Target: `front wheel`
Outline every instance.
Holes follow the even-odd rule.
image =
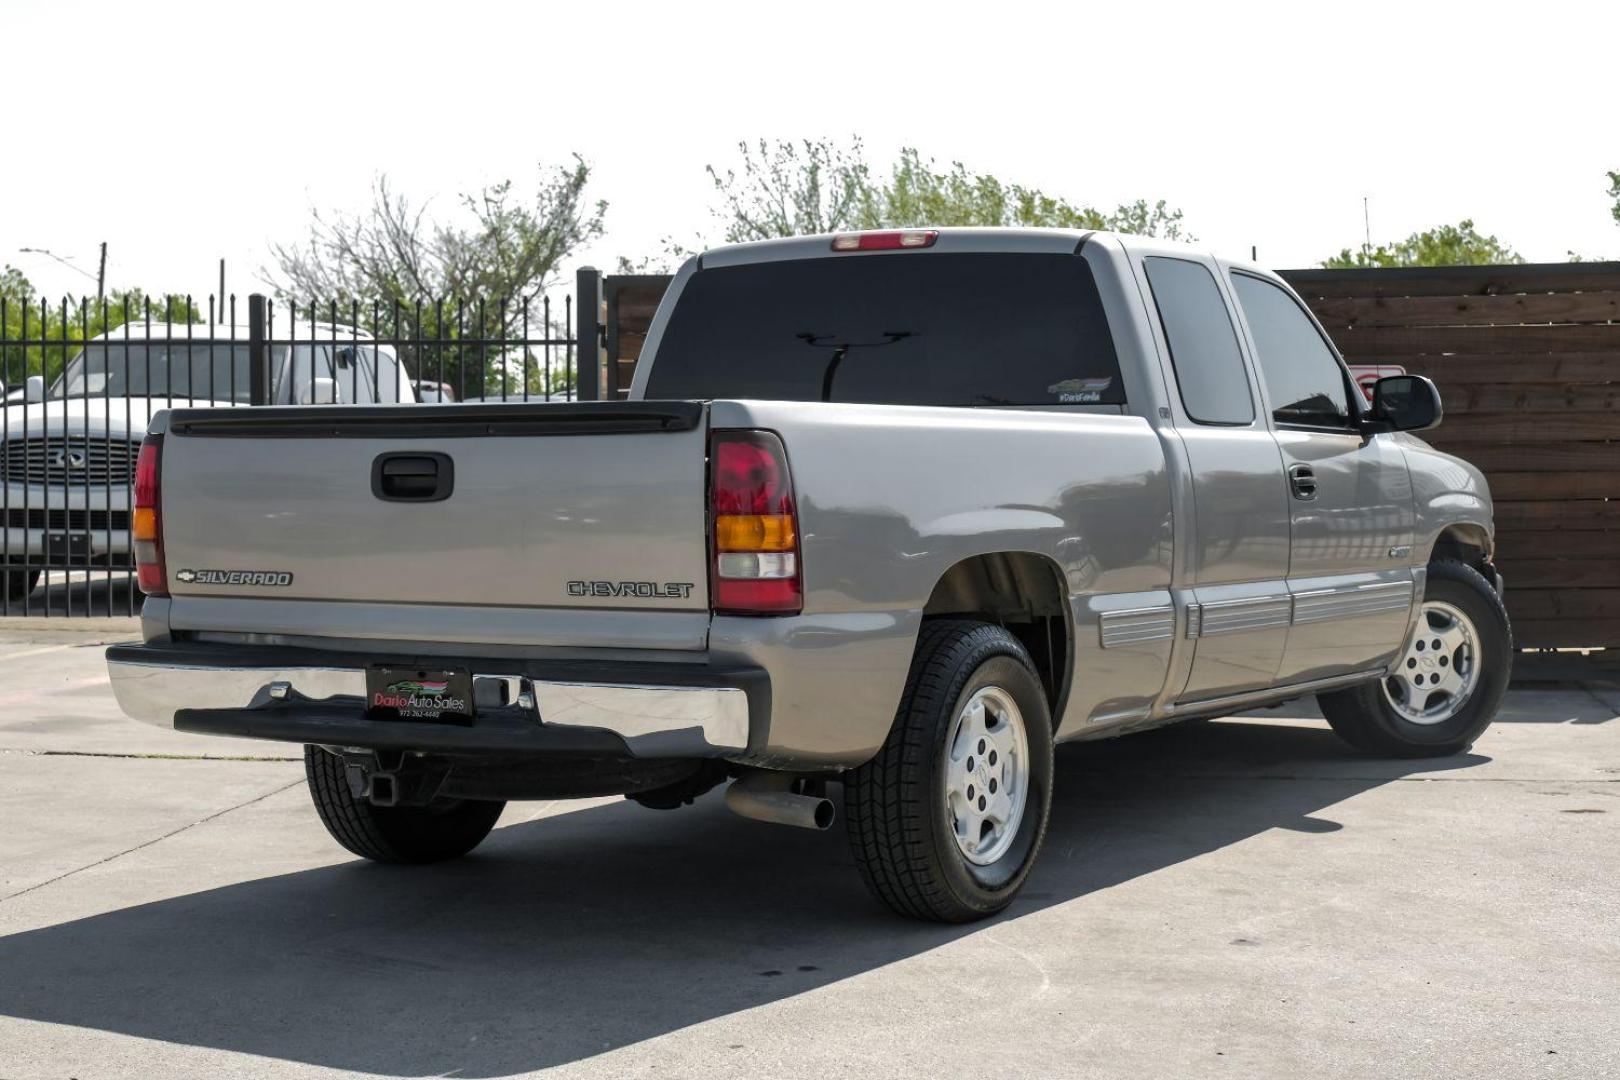
[[[911,917],[948,922],[964,922],[992,915],[1007,906],[1020,890],[1038,854],[1050,813],[1053,761],[1050,710],[1028,655],[1018,640],[1001,627],[977,622],[944,620],[924,624],[898,713],[889,736],[874,759],[845,776],[845,805],[854,858],[869,888],[894,911]]]
[[[1426,591],[1418,620],[1392,673],[1378,682],[1318,696],[1322,711],[1334,731],[1357,749],[1388,758],[1442,756],[1465,751],[1493,720],[1508,685],[1513,654],[1511,628],[1501,599],[1478,570],[1451,559],[1430,564]]]
[[[423,806],[378,806],[352,796],[341,758],[317,746],[304,747],[307,782],[317,813],[330,835],[349,852],[380,863],[427,864],[460,857],[471,851],[491,832],[506,803],[497,801],[438,798]]]

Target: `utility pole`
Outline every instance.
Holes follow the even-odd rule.
[[[104,240],[100,245],[99,265],[97,278],[98,290],[98,308],[104,306],[105,290],[105,277],[107,253],[107,244]]]
[[[1369,200],[1368,196],[1364,195],[1363,199],[1364,209],[1364,252],[1370,256],[1371,249],[1370,236],[1370,223]]]
[[[222,256],[219,261],[219,279],[218,304],[221,311],[223,311],[225,300],[225,283],[226,277],[225,264],[225,260]]]

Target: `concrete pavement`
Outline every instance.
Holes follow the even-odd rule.
[[[73,1077],[579,1076],[1602,1077],[1620,1075],[1620,693],[1603,687],[1512,691],[1506,715],[1466,757],[1416,764],[1358,759],[1301,707],[1059,751],[1056,809],[1043,860],[1022,899],[1001,919],[957,929],[896,921],[865,897],[839,828],[818,835],[738,820],[712,794],[689,809],[656,813],[619,800],[510,806],[497,833],[467,861],[418,870],[356,862],[328,840],[311,810],[291,747],[164,734],[120,718],[89,634],[0,631],[0,1078]]]

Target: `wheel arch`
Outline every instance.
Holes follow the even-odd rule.
[[[1431,548],[1428,561],[1447,558],[1463,563],[1476,569],[1489,581],[1494,581],[1495,572],[1491,565],[1494,554],[1494,540],[1488,527],[1478,522],[1461,521],[1448,524],[1438,533]]]
[[[924,620],[940,618],[971,618],[1000,625],[1019,639],[1029,653],[1050,706],[1055,729],[1070,688],[1073,659],[1074,632],[1066,582],[1059,565],[1047,555],[1028,551],[997,551],[978,554],[961,559],[944,571],[932,590],[923,611]]]

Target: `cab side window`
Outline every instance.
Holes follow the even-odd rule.
[[[1157,310],[1162,323],[1183,405],[1189,417],[1198,423],[1237,426],[1249,425],[1256,417],[1249,382],[1231,318],[1213,275],[1200,263],[1168,257],[1146,257],[1144,263]]]
[[[1266,280],[1239,273],[1232,276],[1237,296],[1254,339],[1258,363],[1272,404],[1274,418],[1277,423],[1318,427],[1349,428],[1353,421],[1344,369],[1298,303],[1283,289]]]

